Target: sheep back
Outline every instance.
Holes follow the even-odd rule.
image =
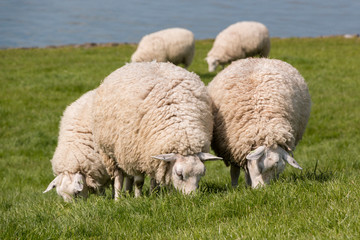
[[[268,147],[279,145],[292,152],[302,137],[310,115],[311,101],[307,85],[298,71],[289,64],[279,60],[260,58],[249,58],[234,62],[216,76],[208,86],[208,90],[213,102],[214,128],[212,147],[217,154],[225,159],[227,165],[232,162],[244,167],[246,155],[257,147],[264,145]]]
[[[243,22],[239,22],[231,25],[222,31],[218,34],[215,40],[212,48],[209,52],[207,56],[215,57],[219,62],[219,63],[224,64],[235,60],[253,56],[258,55],[263,57],[267,57],[270,51],[270,39],[268,30],[264,24],[257,22],[249,22],[245,21]]]
[[[184,63],[186,67],[190,65],[192,61],[194,55],[195,49],[195,43],[194,36],[192,32],[186,29],[180,28],[171,28],[149,34],[144,36],[140,41],[137,49],[131,58],[132,62],[149,62],[155,60],[158,62],[165,62],[169,61],[176,64]]]
[[[205,86],[197,75],[170,63],[147,62],[149,63],[130,63],[110,74],[98,88],[94,104],[94,133],[95,139],[101,149],[111,158],[107,159],[114,162],[106,162],[108,168],[116,166],[124,170],[128,175],[136,175],[140,173],[145,173],[156,179],[160,183],[169,183],[170,177],[167,173],[169,164],[163,161],[151,158],[151,156],[167,153],[175,153],[186,155],[209,151],[213,124],[210,102]]]
[[[91,90],[82,96],[66,108],[61,119],[59,135],[58,140],[58,144],[53,157],[51,161],[54,174],[58,175],[64,172],[75,173],[79,172],[85,175],[87,186],[96,190],[108,184],[109,176],[98,152],[94,150],[95,147],[94,140],[91,128],[91,108],[93,99],[95,95],[95,90]]]

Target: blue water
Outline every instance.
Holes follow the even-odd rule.
[[[71,44],[77,44],[89,42],[101,43],[112,42],[138,42],[143,35],[169,27],[184,27],[194,32],[196,39],[214,38],[223,29],[229,25],[238,21],[253,20],[264,23],[269,29],[271,37],[314,37],[323,35],[360,34],[360,0],[272,0],[246,0],[242,1],[228,0],[139,0],[34,0],[0,0],[0,48],[15,47],[26,47]]]

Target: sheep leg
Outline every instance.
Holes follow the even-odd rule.
[[[114,177],[113,194],[115,201],[116,201],[120,198],[120,194],[123,186],[124,176],[124,175],[122,171],[123,170],[117,169],[114,172],[115,177]]]
[[[126,180],[125,183],[125,192],[129,192],[129,194],[132,190],[134,182],[134,177],[130,176],[126,176],[125,179]]]
[[[140,197],[142,194],[142,188],[144,184],[144,175],[140,174],[142,175],[138,175],[134,176],[135,192],[135,197]]]
[[[159,185],[154,178],[151,178],[150,183],[150,192],[151,194],[155,192],[159,191],[160,187]]]
[[[105,196],[105,189],[106,188],[102,187],[98,190],[98,194],[101,196]]]
[[[234,164],[231,164],[230,168],[231,182],[232,187],[234,187],[234,188],[238,186],[238,181],[240,173],[240,167]]]

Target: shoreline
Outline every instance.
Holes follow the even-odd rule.
[[[17,49],[49,49],[64,48],[68,47],[77,48],[83,48],[104,47],[114,47],[122,45],[130,45],[135,46],[139,43],[118,42],[98,43],[90,42],[86,42],[88,43],[74,44],[52,45],[45,46],[41,47],[36,46],[32,47],[3,47],[5,48],[0,47],[0,50]],[[270,37],[276,39],[298,38],[300,39],[304,38],[329,38],[342,37],[348,39],[356,38],[360,38],[360,34],[344,34],[340,35],[328,35],[313,37]],[[195,39],[200,41],[203,40],[215,40],[213,39]]]
[[[75,48],[84,48],[103,47],[115,47],[121,45],[131,45],[135,46],[138,44],[136,43],[131,43],[123,42],[125,43],[118,42],[98,43],[90,42],[86,42],[88,43],[74,44],[70,44],[56,45],[52,45],[37,47],[39,46],[29,47],[3,47],[5,48],[0,47],[0,50],[17,49],[49,49],[64,48],[68,47]]]

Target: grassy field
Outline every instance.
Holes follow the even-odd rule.
[[[175,191],[164,191],[156,195],[147,195],[136,199],[130,196],[125,197],[118,202],[114,202],[109,191],[106,197],[91,196],[87,201],[78,201],[65,204],[55,191],[45,194],[41,194],[53,178],[50,161],[57,143],[59,120],[65,107],[87,91],[97,87],[104,77],[127,62],[137,46],[131,45],[121,45],[114,47],[35,49],[16,49],[0,50],[0,180],[0,239],[206,239],[360,239],[360,184],[360,146],[360,38],[347,39],[335,38],[273,39],[270,57],[284,60],[298,69],[308,83],[313,102],[310,120],[304,137],[295,151],[295,158],[305,170],[301,171],[288,167],[278,181],[267,187],[253,190],[244,187],[244,176],[242,172],[239,187],[235,190],[230,187],[229,169],[221,162],[207,162],[207,175],[201,180],[199,192],[194,196],[183,196]],[[207,72],[207,65],[204,60],[213,40],[196,41],[196,56],[189,70],[198,74],[206,84],[216,75]],[[145,193],[149,187],[148,179],[145,186]]]

